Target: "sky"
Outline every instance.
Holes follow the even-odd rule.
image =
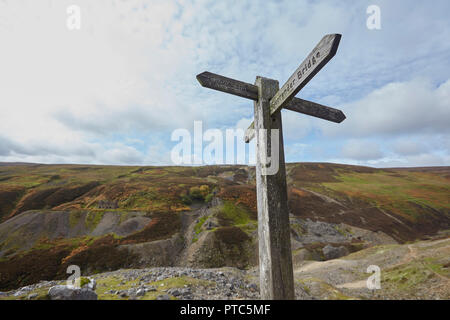
[[[174,165],[172,152],[179,141],[173,141],[172,135],[178,128],[194,134],[194,121],[201,121],[203,131],[214,129],[225,134],[227,129],[246,128],[253,119],[253,101],[201,87],[194,76],[206,70],[252,84],[258,76],[279,80],[280,88],[324,35],[332,33],[343,35],[336,55],[296,96],[342,110],[348,119],[338,124],[286,110],[282,111],[283,131],[286,160],[290,162],[332,162],[380,167],[435,166],[450,165],[450,2],[446,0],[421,1],[399,0],[393,1],[359,0],[347,1],[317,0],[256,1],[232,0],[195,1],[143,0],[0,0],[0,162],[68,163],[131,165]],[[380,10],[380,29],[369,29],[366,22],[373,14],[366,9],[375,4]],[[255,145],[246,145],[246,162],[254,160]],[[207,141],[200,149],[192,148],[192,156],[201,160]]]

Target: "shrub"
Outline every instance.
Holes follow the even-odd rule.
[[[192,200],[188,195],[184,194],[183,196],[182,194],[181,200],[185,205],[189,205],[192,204]]]
[[[203,185],[198,189],[200,189],[200,193],[201,193],[203,197],[205,197],[209,194],[210,190],[208,185]]]
[[[205,200],[205,199],[209,193],[209,186],[207,185],[203,185],[199,187],[195,186],[190,188],[190,192],[189,194],[192,199],[199,200]]]
[[[190,190],[190,194],[189,194],[192,199],[201,200],[203,200],[203,197],[200,191],[200,188],[198,187],[191,187]]]

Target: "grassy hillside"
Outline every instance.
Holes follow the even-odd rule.
[[[0,166],[0,221],[5,221],[23,212],[30,210],[86,210],[90,212],[91,224],[97,222],[105,208],[99,205],[101,201],[114,206],[109,209],[119,212],[136,210],[156,213],[189,211],[193,203],[210,201],[213,195],[231,201],[256,214],[256,199],[253,168],[241,166],[175,167],[138,167],[70,165],[15,165],[11,166]],[[295,216],[330,222],[342,222],[376,231],[381,230],[401,241],[413,240],[447,227],[450,219],[450,168],[378,169],[364,167],[330,164],[303,163],[288,165],[289,206]]]
[[[196,258],[197,263],[214,266],[231,264],[242,267],[255,260],[250,247],[257,223],[254,169],[244,166],[168,167],[13,164],[2,164],[0,168],[0,271],[0,289],[36,282],[42,277],[48,279],[65,277],[65,267],[70,264],[78,264],[91,273],[131,266],[137,261],[136,251],[157,250],[141,247],[125,251],[124,246],[164,240],[164,250],[180,246],[174,236],[178,234],[183,243],[190,223],[192,236],[189,240],[203,256]],[[377,232],[381,231],[399,242],[414,241],[450,228],[450,168],[378,169],[346,165],[311,163],[288,164],[289,209],[294,217],[332,223],[341,223]],[[221,205],[195,221],[184,214],[207,208],[213,199],[219,199]],[[44,275],[37,271],[47,269]]]
[[[292,167],[289,176],[289,185],[292,186],[290,194],[290,207],[294,214],[307,217],[333,222],[345,222],[351,225],[358,226],[374,231],[381,230],[400,241],[409,241],[434,233],[439,230],[448,228],[450,216],[450,167],[432,168],[392,169],[379,169],[329,164],[299,164]]]

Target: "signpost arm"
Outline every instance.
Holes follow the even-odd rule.
[[[262,130],[256,130],[256,155],[257,159],[256,170],[258,223],[260,279],[261,298],[269,300],[276,299],[290,300],[295,298],[291,249],[290,237],[289,216],[287,202],[287,190],[281,116],[282,112],[278,111],[271,116],[269,101],[278,90],[279,86],[277,81],[260,77],[256,78],[259,99],[254,104],[255,126],[259,129],[266,129],[267,134]],[[272,145],[271,133],[272,129],[278,129],[278,148],[279,158],[278,171],[274,174],[267,174],[264,169],[271,160],[275,158],[271,151],[278,149]]]
[[[285,109],[297,112],[326,120],[337,123],[340,123],[347,118],[342,111],[338,109],[333,108],[322,105],[309,101],[294,97],[284,108]],[[244,139],[247,144],[253,139],[254,135],[254,124],[253,121],[248,128],[245,133]]]
[[[271,100],[270,104],[271,114],[281,109],[317,74],[335,55],[341,38],[341,34],[330,34],[323,37],[319,43],[297,69],[294,73],[283,86],[274,96]]]

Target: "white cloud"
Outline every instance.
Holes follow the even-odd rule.
[[[396,154],[401,155],[408,155],[406,156],[422,154],[428,151],[429,150],[429,146],[428,146],[424,143],[421,142],[423,141],[416,141],[409,139],[404,140],[400,139],[399,139],[393,143],[392,144],[392,149]]]
[[[429,80],[421,79],[415,79],[407,82],[397,83],[390,83],[379,89],[374,90],[361,100],[346,105],[343,109],[347,119],[338,127],[325,123],[321,124],[324,134],[330,136],[363,136],[368,137],[404,134],[430,133],[450,133],[450,127],[447,122],[450,117],[450,79],[435,89]]]
[[[287,110],[282,112],[282,116],[283,136],[285,142],[297,143],[301,141],[313,128],[313,124],[316,122],[308,116],[291,111]]]
[[[11,162],[26,162],[49,163],[91,163],[118,164],[122,165],[127,164],[144,164],[145,155],[133,147],[125,145],[121,143],[88,143],[81,141],[71,141],[66,145],[47,145],[38,143],[25,145],[12,142],[7,139],[0,137],[0,154],[2,161]],[[6,145],[6,149],[1,148]]]
[[[294,143],[289,145],[288,144],[285,148],[285,151],[286,159],[289,159],[290,157],[294,157],[298,159],[300,156],[300,160],[304,155],[305,150],[309,147],[309,145],[302,143]]]
[[[235,127],[238,129],[246,130],[250,125],[253,121],[253,118],[241,118],[237,123]]]
[[[376,160],[382,158],[383,154],[378,143],[372,141],[356,140],[349,140],[343,147],[342,151],[342,155],[346,158],[357,160],[365,160],[363,161],[372,160]]]
[[[359,2],[348,6],[326,1],[268,1],[263,4],[252,1],[200,1],[134,0],[124,1],[102,0],[40,0],[0,1],[0,36],[2,43],[0,54],[0,161],[111,163],[167,163],[171,131],[176,128],[192,128],[193,120],[203,120],[208,128],[225,128],[235,125],[246,127],[253,117],[253,101],[202,88],[195,80],[195,75],[206,70],[252,83],[257,75],[278,79],[282,84],[325,33],[340,32],[343,36],[337,56],[300,92],[299,96],[343,109],[348,118],[339,126],[288,111],[283,113],[284,136],[287,148],[296,149],[296,143],[311,145],[310,137],[321,130],[326,140],[318,141],[309,151],[320,156],[321,162],[342,156],[340,151],[346,139],[390,140],[380,152],[411,161],[426,162],[422,147],[425,135],[433,148],[436,159],[428,158],[431,164],[446,161],[448,153],[450,86],[447,67],[443,62],[449,59],[450,22],[445,14],[449,8],[448,1],[416,4],[417,10],[404,10],[411,5],[406,1],[380,1],[383,19],[381,31],[370,32],[365,28],[366,4]],[[81,7],[82,26],[80,31],[69,31],[66,27],[66,7],[75,3]],[[375,157],[362,154],[347,146],[347,155],[360,159]],[[336,142],[336,150],[321,154],[323,144]],[[403,141],[405,135],[414,136],[409,142]]]
[[[428,154],[421,154],[419,155],[406,156],[398,157],[386,157],[378,160],[365,162],[366,165],[377,167],[399,167],[432,166],[447,166],[450,162],[450,156],[446,155]]]

